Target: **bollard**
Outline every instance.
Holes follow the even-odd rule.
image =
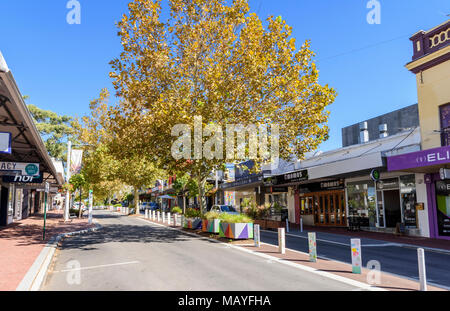
[[[171,225],[171,214],[169,211],[167,214],[167,221],[168,225]]]
[[[160,222],[161,215],[159,210],[157,213],[157,221]]]
[[[256,224],[255,226],[254,224],[254,239],[255,247],[259,248],[260,246],[260,225]]]
[[[286,232],[289,233],[289,222],[287,218],[286,221]]]
[[[426,276],[425,257],[424,250],[423,248],[419,248],[417,249],[418,257],[418,265],[419,273],[420,287],[420,291],[427,291],[427,281]]]
[[[300,220],[300,232],[303,232],[303,221],[301,217]]]
[[[165,212],[162,212],[162,223],[165,223]]]
[[[150,218],[148,216],[148,209],[145,209],[145,211],[144,218],[146,219]]]
[[[360,239],[351,239],[351,246],[352,266],[352,273],[359,274],[361,274],[362,261],[361,248],[361,243]]]
[[[312,232],[309,232],[308,235],[309,253],[310,262],[317,262],[317,252],[316,237],[316,233]]]
[[[278,228],[278,241],[279,251],[281,254],[285,254],[285,228]]]

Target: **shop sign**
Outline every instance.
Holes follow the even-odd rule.
[[[283,192],[288,192],[288,187],[270,187],[270,193]]]
[[[42,175],[36,176],[30,176],[18,175],[18,174],[14,176],[2,176],[2,181],[6,183],[39,183],[39,184],[43,182],[43,177]]]
[[[380,177],[380,172],[377,170],[375,169],[371,171],[370,176],[373,181],[379,181]]]
[[[401,170],[434,165],[445,164],[450,163],[450,146],[446,146],[437,148],[420,151],[406,154],[389,157],[387,159],[387,163],[388,171],[397,171]]]
[[[0,153],[5,154],[10,154],[12,153],[11,144],[11,133],[7,132],[0,132]]]
[[[306,170],[302,170],[300,171],[284,174],[283,177],[286,182],[292,182],[303,181],[308,180],[308,171]]]
[[[440,171],[440,177],[442,180],[449,179],[450,179],[450,171],[449,169],[441,168]]]
[[[7,162],[0,162],[0,171],[7,172],[11,172],[18,173],[22,175],[33,176],[39,176],[39,164],[37,163],[29,163]]]
[[[340,179],[336,180],[333,180],[316,183],[306,184],[301,185],[299,188],[299,192],[302,193],[317,192],[321,191],[334,190],[339,190],[344,189],[345,185],[345,183],[344,179]]]
[[[224,189],[234,187],[241,186],[258,182],[260,182],[263,180],[263,176],[262,174],[258,174],[258,175],[241,178],[232,182],[222,184],[221,186],[220,184],[220,188]]]

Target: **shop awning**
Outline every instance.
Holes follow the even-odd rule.
[[[63,176],[57,170],[45,147],[44,143],[35,125],[31,115],[25,104],[14,78],[0,52],[0,132],[11,132],[11,154],[4,153],[0,154],[0,161],[4,162],[25,163],[38,163],[40,171],[43,175],[44,182],[49,182],[53,188],[60,186],[64,183]]]

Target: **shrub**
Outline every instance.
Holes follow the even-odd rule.
[[[114,207],[122,207],[122,204],[115,204]]]
[[[171,209],[171,213],[177,214],[181,214],[182,212],[181,208],[177,206],[176,206]]]
[[[194,218],[201,217],[201,212],[198,210],[196,210],[192,208],[189,208],[186,210],[185,217],[190,218]]]
[[[253,219],[248,216],[243,214],[236,215],[225,213],[221,213],[219,217],[220,220],[227,223],[253,223]]]
[[[220,219],[220,213],[211,211],[212,212],[208,212],[204,214],[202,218],[205,219],[209,220]]]

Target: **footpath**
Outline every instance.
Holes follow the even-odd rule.
[[[421,288],[419,282],[411,280],[387,273],[380,272],[378,279],[379,283],[375,284],[376,279],[373,271],[363,268],[361,274],[356,274],[352,273],[352,265],[331,260],[318,258],[316,262],[309,262],[309,254],[286,248],[285,254],[279,253],[278,246],[265,243],[261,243],[259,248],[254,246],[253,240],[238,240],[230,242],[230,240],[225,238],[219,238],[218,235],[203,232],[200,230],[193,230],[182,228],[179,224],[176,227],[173,223],[169,225],[165,222],[153,220],[146,218],[142,215],[132,215],[138,217],[150,222],[180,230],[207,238],[213,239],[219,242],[230,243],[234,247],[238,247],[266,258],[273,263],[279,263],[300,265],[302,269],[333,278],[340,279],[344,279],[357,282],[375,290],[400,291],[417,291]],[[393,237],[396,243],[405,243],[420,246],[436,248],[446,246],[437,241],[429,241],[422,244],[412,243],[409,238],[403,237]],[[445,289],[429,285],[427,287],[428,291],[447,291]],[[372,234],[368,231],[368,235],[363,234],[365,238],[376,239],[379,234]],[[348,235],[362,238],[360,232],[354,233],[349,231]],[[419,241],[424,239],[417,239]]]
[[[18,286],[43,249],[51,239],[57,235],[91,228],[95,227],[95,224],[89,225],[87,218],[77,219],[71,219],[66,224],[63,219],[63,210],[58,211],[50,211],[47,213],[46,226],[46,237],[43,241],[43,230],[44,218],[43,214],[33,215],[26,219],[18,221],[6,227],[0,229],[0,291],[14,291]]]

